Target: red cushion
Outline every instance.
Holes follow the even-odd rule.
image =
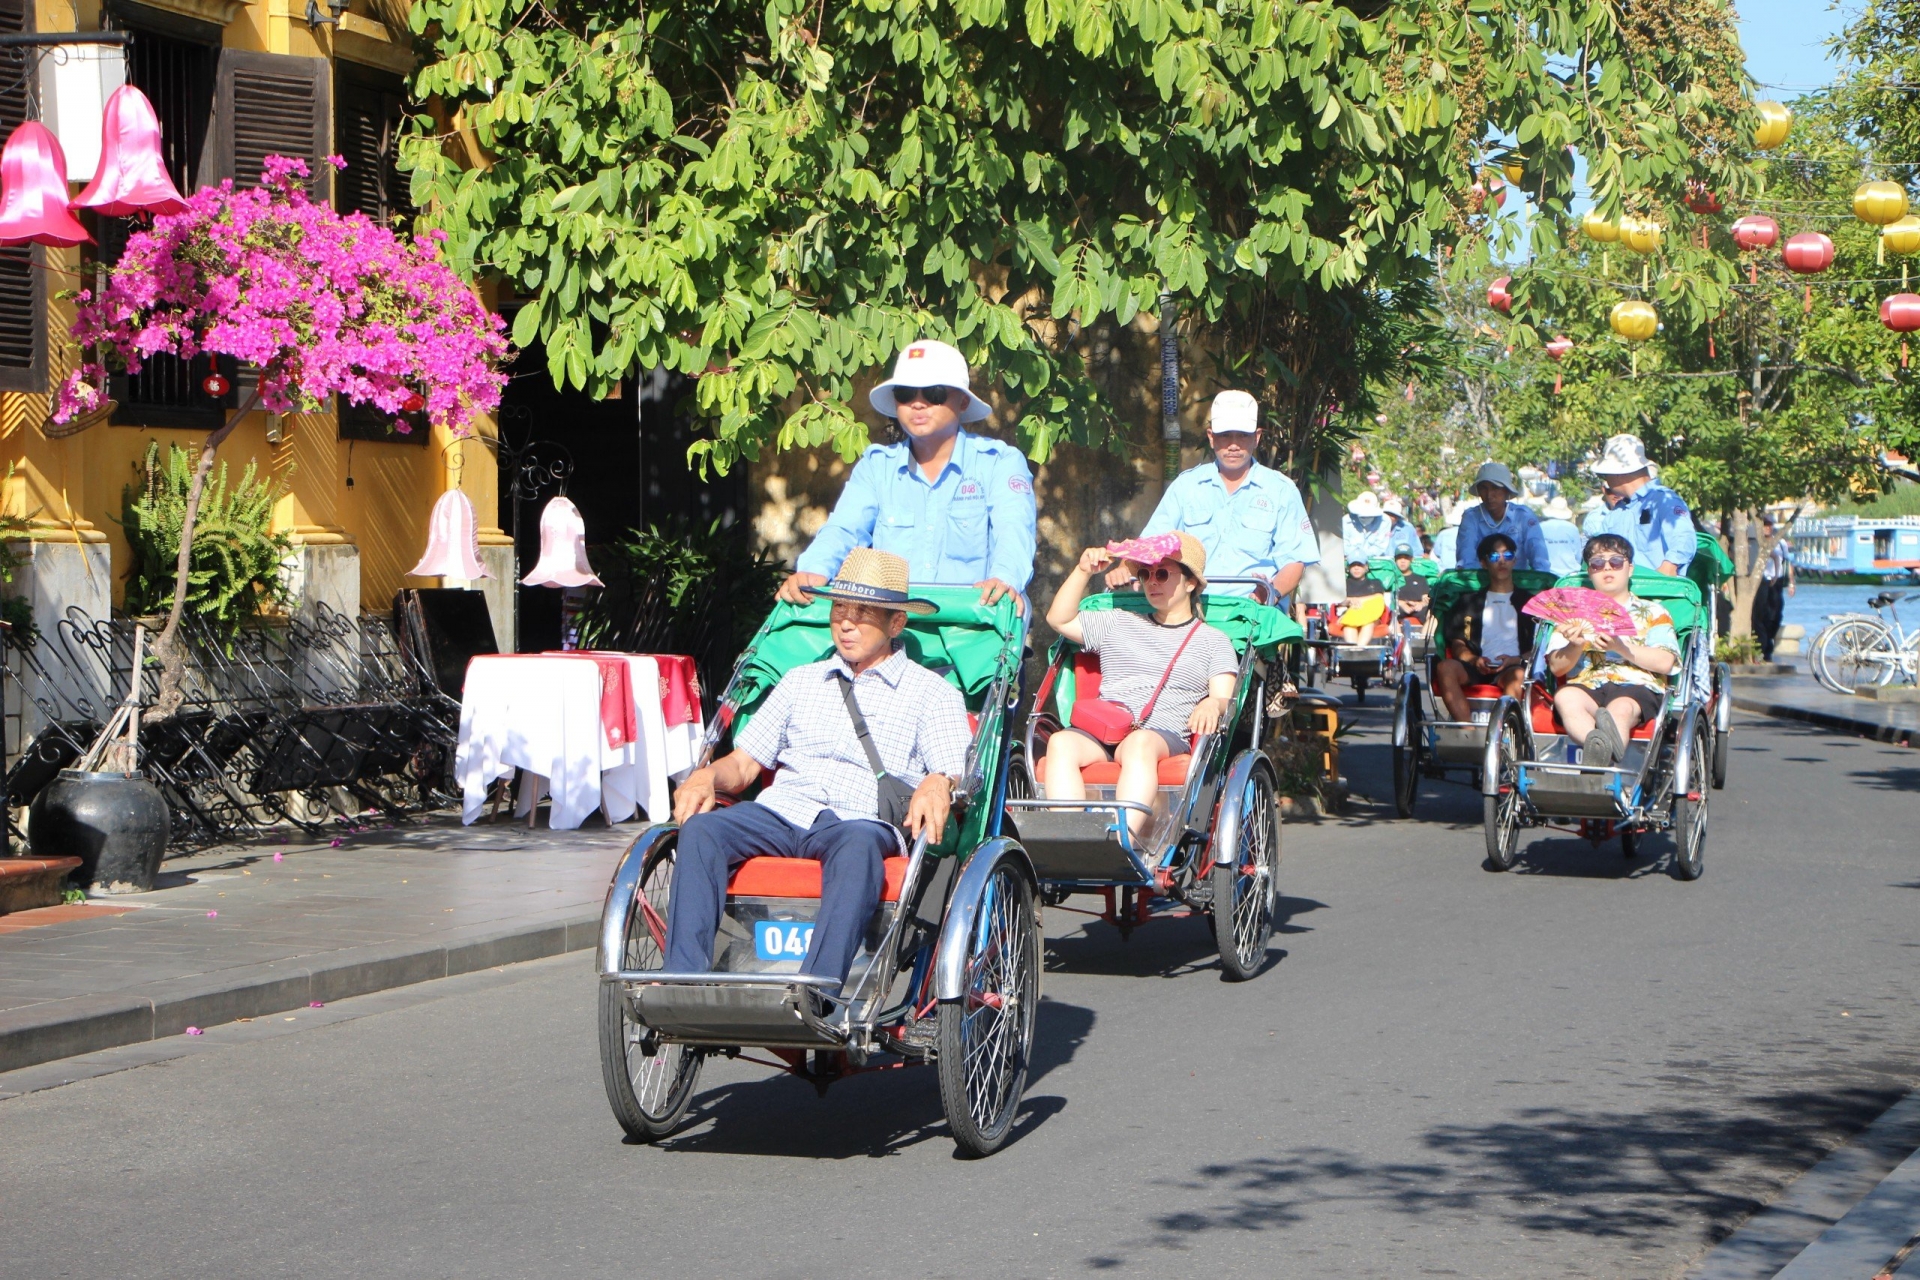
[[[811,859],[768,857],[753,857],[741,864],[734,872],[729,884],[729,893],[744,896],[794,898],[819,898],[821,891],[821,863]],[[884,860],[884,876],[883,901],[897,901],[908,863],[906,857],[891,857]]]
[[[1498,700],[1503,695],[1503,690],[1496,686],[1485,684],[1467,685],[1463,691],[1465,697],[1472,699]]]
[[[979,714],[968,711],[967,716],[970,735],[977,734],[979,726]]]
[[[1532,692],[1533,729],[1536,734],[1561,734],[1565,731],[1559,724],[1552,702],[1539,687],[1535,686]],[[1654,728],[1654,720],[1647,720],[1635,726],[1629,735],[1630,739],[1642,741],[1651,740]]]
[[[1159,785],[1168,786],[1184,785],[1192,757],[1189,752],[1162,758],[1159,762],[1157,778]],[[1105,761],[1083,766],[1082,779],[1090,785],[1112,785],[1118,782],[1121,766],[1115,761]],[[1036,775],[1043,783],[1046,775],[1046,762],[1043,756],[1036,768]]]

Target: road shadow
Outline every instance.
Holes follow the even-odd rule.
[[[783,1073],[720,1086],[697,1095],[681,1131],[656,1145],[664,1151],[773,1156],[817,1160],[885,1157],[949,1134],[933,1067],[904,1067],[862,1073],[833,1082],[822,1096],[811,1082]],[[1090,1035],[1096,1016],[1089,1008],[1044,998],[1037,1021],[1026,1094],[1007,1142],[1016,1142],[1065,1108],[1064,1098],[1032,1095],[1031,1089],[1050,1072],[1072,1060]],[[771,1056],[755,1050],[754,1058]]]
[[[1850,772],[1848,776],[1866,786],[1894,792],[1920,792],[1920,768],[1898,766],[1880,770],[1857,770]]]
[[[1673,846],[1667,838],[1642,835],[1636,856],[1629,858],[1624,855],[1619,838],[1615,836],[1596,846],[1581,837],[1535,839],[1521,845],[1509,874],[1581,879],[1631,880],[1665,872]]]
[[[1672,1250],[1676,1230],[1698,1232],[1700,1246],[1722,1239],[1794,1177],[1899,1099],[1898,1086],[1783,1091],[1729,1099],[1724,1107],[1666,1105],[1635,1113],[1539,1107],[1484,1126],[1439,1124],[1422,1136],[1426,1159],[1376,1163],[1336,1149],[1314,1148],[1199,1167],[1187,1175],[1161,1179],[1156,1198],[1163,1207],[1147,1232],[1085,1259],[1090,1270],[1165,1269],[1169,1252],[1190,1250],[1206,1234],[1271,1231],[1300,1224],[1323,1208],[1346,1214],[1374,1212],[1428,1220],[1428,1232],[1442,1232],[1447,1218],[1497,1217],[1519,1232],[1565,1239],[1564,1257],[1578,1257],[1582,1240],[1619,1240],[1636,1249]]]

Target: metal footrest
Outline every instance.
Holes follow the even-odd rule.
[[[1009,801],[1008,809],[1018,808],[1017,821],[1022,846],[1034,863],[1036,873],[1043,882],[1085,882],[1115,884],[1151,884],[1152,878],[1122,844],[1119,829],[1124,823],[1123,812],[1115,801],[1102,808],[1044,808],[1041,801]]]
[[[1526,764],[1521,767],[1527,801],[1538,811],[1549,816],[1617,819],[1628,815],[1630,797],[1629,776],[1621,771],[1568,765]]]
[[[675,1042],[724,1047],[755,1046],[806,1048],[843,1048],[845,1039],[801,1013],[810,983],[790,981],[786,983],[638,983],[628,988],[636,1019],[662,1037]]]
[[[1488,727],[1485,723],[1438,722],[1429,724],[1429,749],[1435,761],[1443,764],[1479,768],[1484,760]]]

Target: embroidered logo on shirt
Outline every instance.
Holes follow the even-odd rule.
[[[1017,475],[1009,478],[1009,488],[1016,493],[1031,494],[1032,490],[1031,483],[1023,477]]]

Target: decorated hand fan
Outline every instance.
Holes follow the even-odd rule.
[[[1110,541],[1106,546],[1106,551],[1118,560],[1126,560],[1146,565],[1152,565],[1178,554],[1180,550],[1179,536],[1173,532],[1164,534],[1121,541]]]
[[[1522,612],[1557,624],[1577,620],[1591,621],[1599,634],[1630,637],[1637,634],[1637,627],[1632,617],[1621,604],[1596,589],[1582,587],[1557,587],[1540,592],[1527,601]]]

